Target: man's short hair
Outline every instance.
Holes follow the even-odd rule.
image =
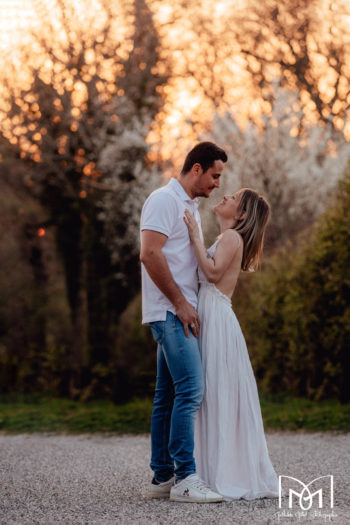
[[[194,164],[199,163],[205,173],[212,166],[216,160],[222,160],[224,163],[227,162],[227,155],[223,149],[218,146],[214,143],[207,141],[198,143],[187,155],[182,169],[180,174],[185,174],[189,172],[192,168]]]

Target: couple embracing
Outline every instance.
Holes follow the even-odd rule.
[[[221,234],[209,250],[205,250],[198,208],[198,197],[208,198],[213,190],[218,187],[227,157],[223,149],[210,142],[200,142],[188,153],[179,177],[153,192],[144,203],[141,219],[141,247],[143,324],[149,324],[154,338],[158,344],[157,355],[157,378],[151,424],[151,467],[154,473],[148,496],[155,498],[168,498],[172,501],[206,503],[243,498],[249,500],[257,498],[278,496],[278,480],[268,454],[256,383],[243,334],[231,306],[231,300],[240,271],[252,271],[256,269],[260,259],[270,208],[265,199],[253,190],[244,188],[226,197],[213,208],[220,224]]]

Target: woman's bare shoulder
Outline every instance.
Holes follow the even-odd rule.
[[[237,248],[238,247],[243,243],[242,235],[241,237],[240,233],[236,231],[238,230],[233,229],[228,229],[223,233],[221,238],[226,240],[226,242],[235,242]]]

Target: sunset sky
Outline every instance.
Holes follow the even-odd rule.
[[[44,3],[39,0],[0,0],[0,49],[1,53],[7,53],[15,47],[21,41],[26,38],[26,33],[32,29],[37,29],[40,23],[38,12],[42,6],[39,5]],[[45,4],[50,5],[51,0],[46,0]]]
[[[56,0],[0,0],[0,51],[7,53],[29,40],[31,31],[40,29],[45,21],[49,20],[54,23],[56,18],[55,11],[57,4]],[[97,10],[99,6],[98,0],[70,0],[69,4],[79,15],[83,21],[86,14],[86,6],[95,5]]]

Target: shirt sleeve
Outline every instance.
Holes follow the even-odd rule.
[[[150,195],[146,201],[143,208],[141,218],[141,230],[150,230],[159,232],[169,237],[176,221],[177,215],[177,208],[175,200],[169,193],[161,192],[157,192]]]

